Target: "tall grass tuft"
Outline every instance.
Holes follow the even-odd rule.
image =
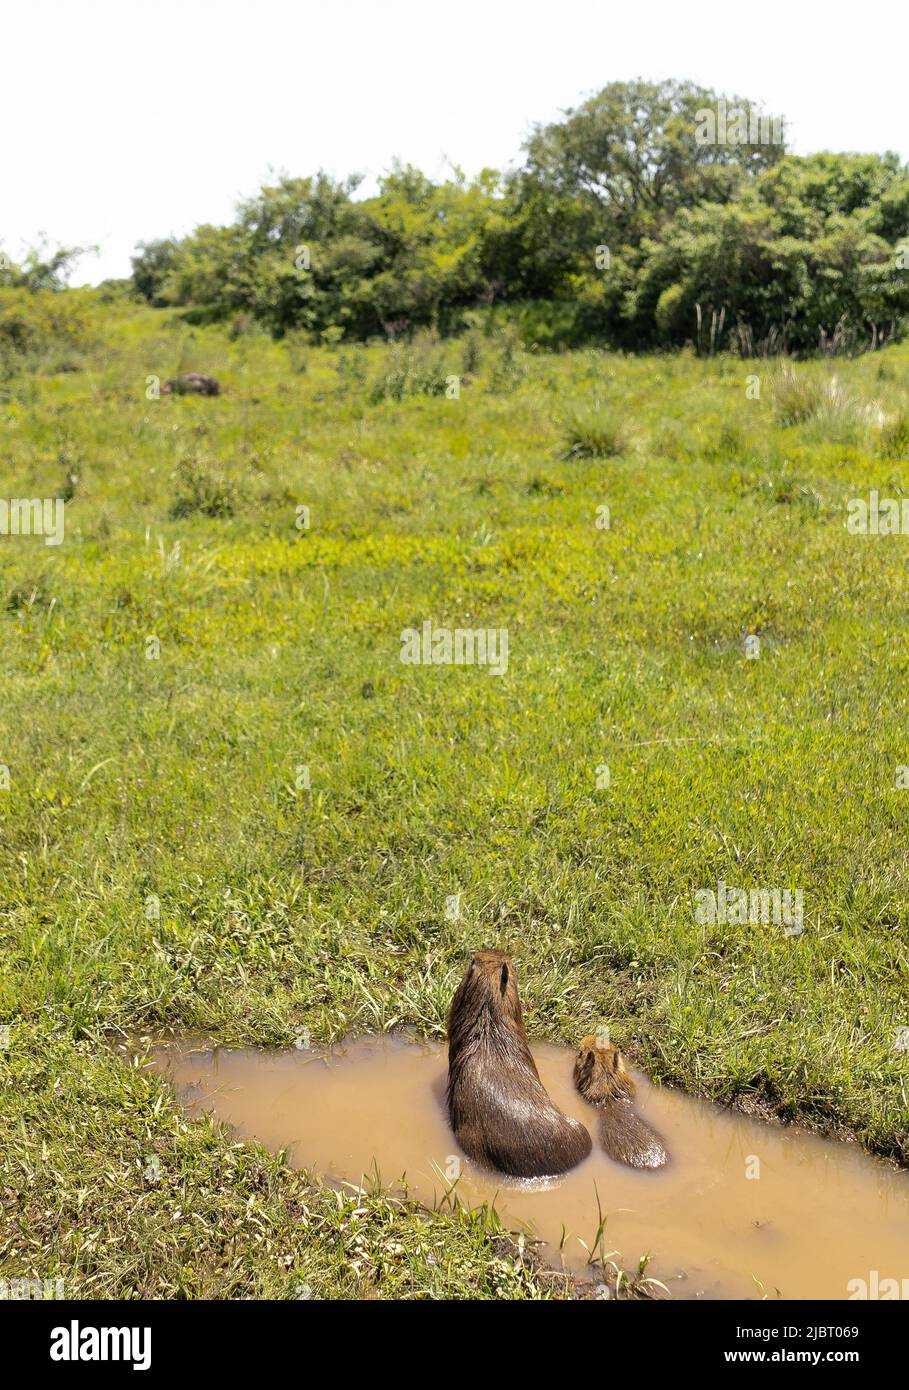
[[[562,425],[564,440],[561,457],[565,459],[598,458],[616,457],[628,453],[632,446],[632,438],[627,425],[608,409],[597,404],[592,407],[582,408],[572,411],[563,418]]]
[[[245,493],[238,479],[230,476],[220,464],[201,455],[196,454],[183,457],[178,463],[175,471],[176,487],[170,510],[171,517],[177,519],[198,515],[214,518],[232,517],[245,500]]]
[[[887,458],[898,460],[909,459],[909,409],[903,408],[895,415],[885,420],[881,430],[879,445],[881,455]]]
[[[847,389],[836,375],[817,376],[799,372],[786,363],[773,379],[773,393],[777,423],[784,426],[814,423],[829,437],[855,437],[871,427],[882,425],[883,415],[879,402],[863,401],[859,395]]]
[[[784,426],[801,424],[821,416],[842,413],[854,408],[854,399],[841,385],[836,376],[818,377],[798,372],[789,364],[785,364],[775,376],[773,382],[773,391],[777,421]]]

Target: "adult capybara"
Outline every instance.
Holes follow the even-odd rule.
[[[657,1168],[668,1164],[669,1155],[659,1134],[636,1113],[632,1104],[635,1093],[634,1081],[625,1067],[621,1053],[616,1046],[602,1037],[590,1036],[581,1041],[574,1068],[574,1078],[577,1091],[599,1111],[599,1134],[602,1145],[609,1158],[635,1168]]]
[[[161,387],[161,394],[197,394],[209,396],[220,396],[220,384],[216,378],[206,374],[190,372],[169,380]]]
[[[449,1062],[447,1099],[451,1124],[461,1149],[477,1162],[519,1179],[563,1174],[591,1153],[592,1141],[584,1126],[555,1107],[540,1080],[526,1036],[514,967],[509,956],[499,951],[479,951],[473,955],[464,977],[453,998],[448,1020]]]

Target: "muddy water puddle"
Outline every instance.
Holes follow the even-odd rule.
[[[355,1184],[376,1173],[392,1188],[404,1177],[411,1197],[433,1207],[449,1190],[454,1160],[461,1159],[457,1196],[467,1206],[493,1202],[505,1226],[546,1243],[540,1254],[552,1264],[590,1275],[586,1246],[593,1246],[599,1221],[597,1199],[606,1218],[605,1250],[630,1271],[645,1251],[654,1256],[647,1273],[663,1281],[675,1298],[758,1298],[762,1297],[848,1299],[850,1280],[909,1278],[909,1174],[896,1171],[852,1146],[769,1125],[638,1079],[637,1110],[664,1135],[673,1160],[662,1172],[635,1172],[608,1160],[596,1145],[596,1115],[573,1090],[573,1051],[544,1043],[532,1046],[542,1080],[558,1107],[586,1123],[594,1139],[594,1153],[570,1174],[543,1184],[522,1184],[484,1172],[459,1155],[444,1109],[447,1058],[444,1044],[390,1036],[355,1040],[325,1051],[201,1050],[191,1044],[169,1044],[156,1050],[154,1066],[168,1071],[181,1101],[195,1113],[211,1111],[244,1138],[255,1138],[272,1150],[287,1148],[291,1162]]]

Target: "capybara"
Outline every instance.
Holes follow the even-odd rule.
[[[220,396],[220,383],[212,376],[200,373],[190,372],[169,380],[161,387],[161,394],[197,394],[209,396]]]
[[[616,1046],[602,1037],[588,1036],[580,1044],[574,1068],[575,1085],[580,1094],[598,1110],[600,1141],[607,1155],[614,1160],[635,1168],[658,1168],[668,1164],[669,1156],[662,1138],[633,1108],[635,1085],[625,1066],[621,1053]]]
[[[497,950],[476,951],[454,996],[448,1019],[449,1059],[447,1099],[451,1124],[461,1149],[474,1161],[519,1179],[558,1175],[575,1166],[591,1152],[592,1140],[583,1124],[561,1112],[552,1102],[540,1080],[525,1031],[514,966],[509,956]]]

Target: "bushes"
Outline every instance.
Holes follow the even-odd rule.
[[[435,334],[418,334],[408,345],[396,345],[391,349],[389,369],[372,384],[370,399],[373,404],[383,400],[399,401],[414,395],[444,396],[448,387],[448,379],[452,374],[445,365],[444,352]]]
[[[227,227],[202,226],[181,242],[153,242],[141,247],[132,265],[135,288],[152,304],[182,305],[210,320],[248,313],[277,338],[299,328],[317,336],[332,326],[348,339],[401,334],[422,326],[455,323],[461,308],[481,301],[489,288],[481,257],[482,234],[493,216],[497,176],[485,173],[472,183],[460,176],[436,185],[414,169],[397,167],[381,181],[379,195],[367,200],[353,200],[357,179],[338,182],[321,173],[309,178],[283,178],[239,205],[235,222]]]
[[[0,288],[0,367],[8,372],[45,365],[51,370],[58,370],[68,362],[72,363],[80,351],[88,347],[92,340],[88,309],[91,292],[73,291],[62,293],[51,291],[35,292],[21,288]]]
[[[522,170],[503,178],[488,169],[471,182],[458,173],[436,184],[414,168],[397,166],[382,180],[376,197],[355,199],[356,179],[283,178],[240,205],[228,227],[202,226],[181,242],[161,241],[143,245],[134,263],[134,284],[149,302],[182,305],[200,321],[247,314],[277,337],[298,329],[316,337],[333,327],[346,338],[400,337],[426,327],[456,333],[476,310],[506,306],[523,341],[549,348],[595,342],[632,350],[697,342],[698,351],[853,353],[903,331],[909,319],[909,275],[899,268],[897,249],[909,234],[909,172],[894,155],[787,155],[781,145],[699,145],[694,134],[698,109],[714,106],[717,94],[681,82],[612,84],[556,123],[533,131]],[[405,375],[387,389],[407,393],[413,386]]]

